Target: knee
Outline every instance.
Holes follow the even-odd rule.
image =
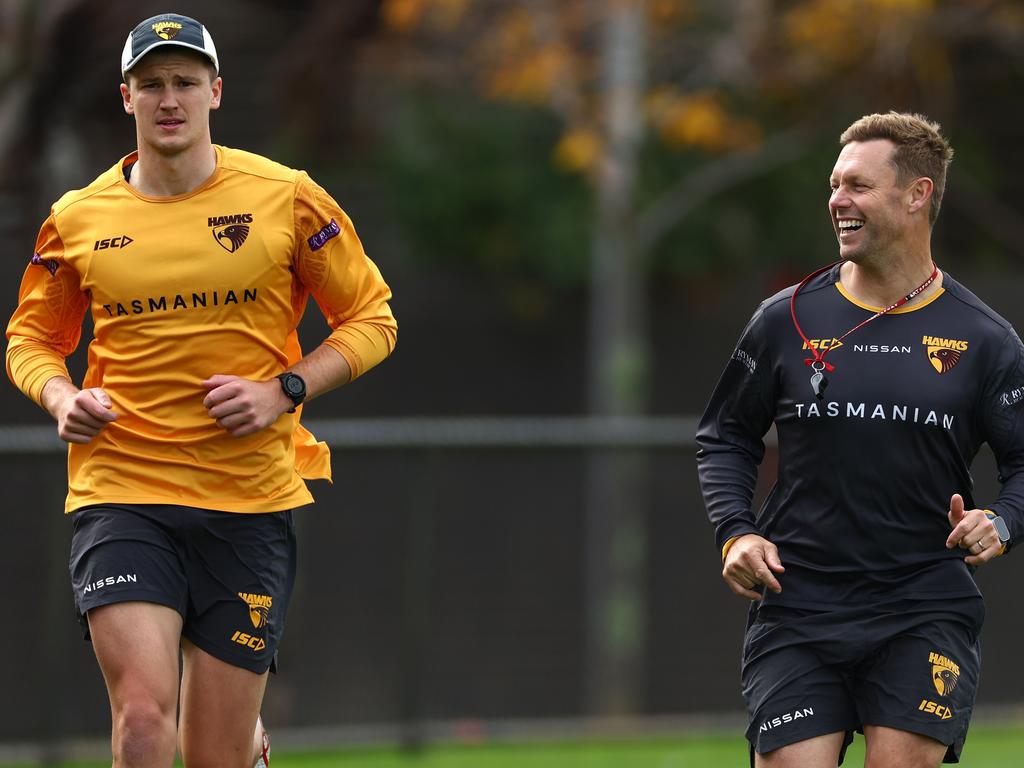
[[[152,759],[174,747],[176,732],[175,716],[173,712],[169,712],[157,702],[149,699],[141,699],[123,703],[114,715],[114,753],[126,765],[135,765],[146,759]]]

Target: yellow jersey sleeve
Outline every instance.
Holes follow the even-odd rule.
[[[19,294],[19,303],[7,329],[8,345],[6,359],[8,375],[20,390],[39,404],[43,386],[53,377],[71,378],[64,359],[78,346],[84,316],[88,308],[88,298],[79,285],[78,274],[65,263],[63,244],[52,212],[40,229],[33,255],[23,277]]]
[[[293,255],[295,271],[302,285],[312,294],[332,331],[325,342],[341,354],[350,365],[353,380],[386,358],[394,349],[397,336],[397,324],[388,303],[392,294],[374,263],[368,258],[349,218],[333,199],[304,173],[300,172],[296,184],[295,209],[296,251]]]

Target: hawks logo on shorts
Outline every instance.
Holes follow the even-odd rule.
[[[267,624],[269,616],[269,611],[272,606],[272,597],[263,595],[259,595],[248,593],[238,593],[238,596],[245,601],[249,609],[250,618],[254,627],[258,629],[263,627]]]
[[[957,686],[961,668],[954,661],[934,652],[929,652],[929,661],[932,665],[932,681],[937,691],[940,696],[949,696]]]

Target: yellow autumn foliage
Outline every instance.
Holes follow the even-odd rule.
[[[908,24],[924,20],[935,8],[936,0],[808,0],[789,11],[784,18],[783,27],[789,43],[813,55],[824,63],[839,66],[854,62],[863,52],[867,44],[877,35],[879,30],[895,24]]]
[[[751,146],[757,143],[761,137],[760,129],[754,121],[731,114],[728,109],[723,95],[712,89],[683,94],[670,87],[657,89],[648,96],[646,103],[648,118],[664,142],[670,146],[682,149],[693,148],[715,153]]]
[[[488,96],[495,99],[538,104],[543,104],[548,100],[558,78],[562,76],[571,64],[569,54],[562,45],[551,44],[541,47],[522,51],[518,56],[509,57],[492,69],[486,79]]]
[[[565,133],[557,143],[552,154],[554,164],[561,170],[572,173],[586,173],[593,169],[599,157],[601,149],[601,140],[595,131],[589,128],[576,128]]]
[[[381,9],[381,16],[387,29],[397,32],[407,32],[418,26],[428,5],[428,0],[384,0]]]
[[[382,0],[381,15],[386,27],[394,32],[407,33],[420,26],[428,16],[440,27],[450,30],[456,26],[472,0]]]

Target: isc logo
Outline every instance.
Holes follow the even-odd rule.
[[[123,248],[135,241],[129,235],[121,235],[121,236],[99,240],[95,241],[94,247],[94,251],[112,248]]]
[[[266,645],[264,640],[258,637],[240,631],[236,631],[231,637],[232,641],[250,648],[254,651],[261,651],[265,649]]]
[[[812,348],[816,350],[822,351],[843,346],[843,342],[834,337],[830,339],[810,339],[802,345],[802,349],[807,349]]]
[[[922,700],[918,708],[921,711],[934,714],[944,720],[949,719],[953,716],[952,710],[948,707],[926,700]]]

